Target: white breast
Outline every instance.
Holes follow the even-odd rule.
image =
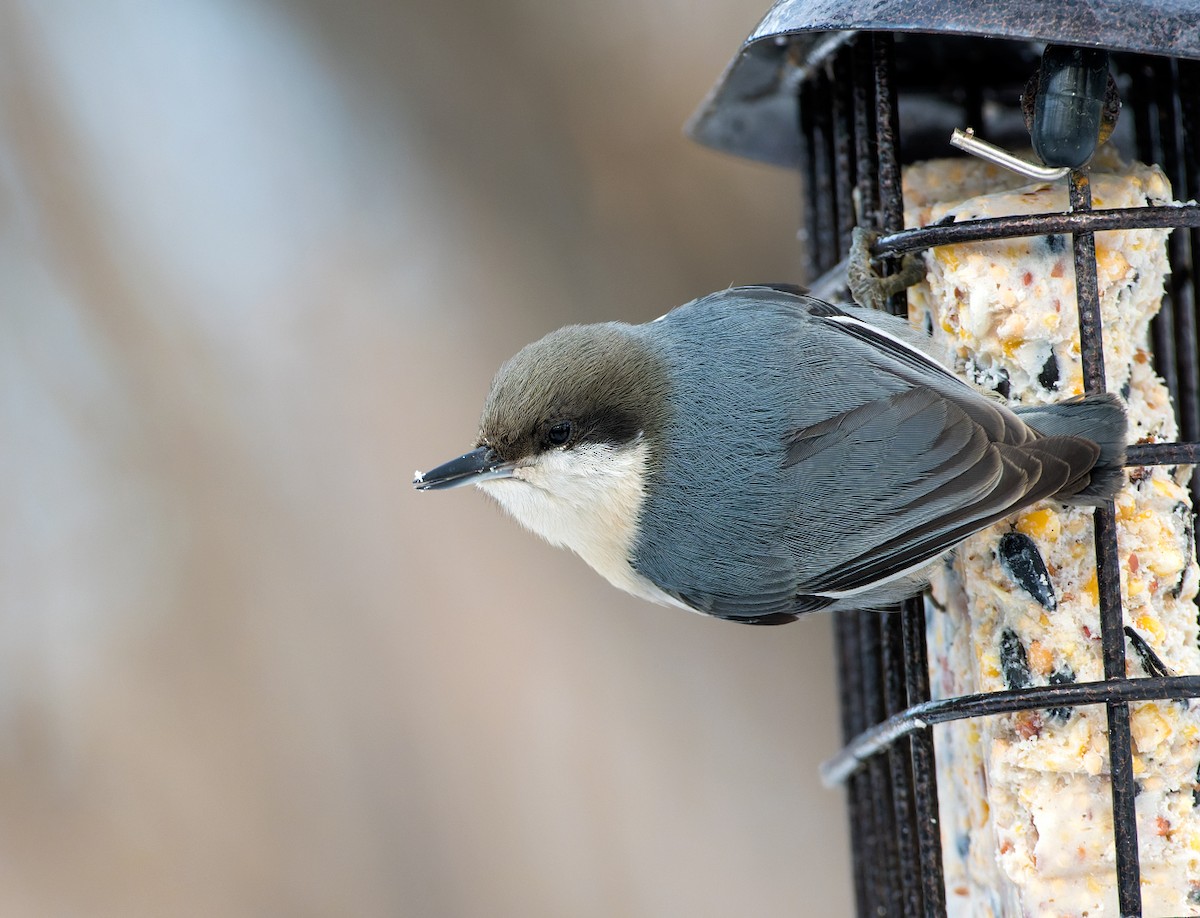
[[[630,445],[583,444],[567,450],[551,450],[518,467],[512,478],[480,481],[477,486],[498,501],[505,510],[527,528],[553,544],[573,550],[612,584],[637,596],[658,603],[684,607],[632,568],[628,560],[635,541],[637,523],[644,499],[647,453],[647,443],[640,437]]]

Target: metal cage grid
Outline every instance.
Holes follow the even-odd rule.
[[[845,747],[826,775],[846,782],[855,865],[855,890],[859,915],[937,916],[946,914],[932,725],[954,719],[1053,706],[1107,705],[1118,894],[1122,916],[1142,915],[1128,701],[1200,697],[1200,676],[1127,679],[1114,510],[1110,501],[1095,517],[1104,682],[1034,687],[930,702],[923,602],[904,602],[898,614],[842,613],[835,621]],[[1161,312],[1152,329],[1156,365],[1174,400],[1182,442],[1131,446],[1127,465],[1195,464],[1200,456],[1200,374],[1197,347],[1197,308],[1200,292],[1192,254],[1200,252],[1200,206],[1092,211],[1087,171],[1072,172],[1069,181],[1071,209],[1068,213],[983,220],[903,230],[899,101],[904,90],[897,78],[895,38],[890,32],[860,32],[831,51],[819,64],[806,66],[798,89],[801,174],[805,188],[802,232],[810,282],[834,288],[856,222],[883,233],[874,253],[883,258],[951,242],[1060,233],[1072,234],[1086,390],[1104,391],[1102,336],[1096,280],[1094,233],[1102,229],[1175,225],[1168,248],[1172,271]],[[1113,54],[1113,65],[1126,84],[1124,117],[1132,118],[1137,157],[1164,168],[1178,201],[1200,198],[1200,62],[1131,54]],[[963,123],[980,112],[981,87],[965,87]],[[906,312],[903,294],[892,302],[893,312]]]

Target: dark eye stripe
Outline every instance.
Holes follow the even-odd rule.
[[[592,442],[611,443],[625,443],[635,438],[643,428],[634,414],[617,409],[599,411],[589,416],[581,426],[581,438]]]

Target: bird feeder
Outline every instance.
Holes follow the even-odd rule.
[[[847,788],[859,915],[1200,914],[1200,764],[1200,670],[1176,662],[1196,655],[1194,514],[1197,481],[1186,477],[1200,454],[1200,367],[1197,332],[1200,171],[1200,5],[1159,0],[1082,0],[1072,3],[889,0],[857,5],[814,0],[779,0],[758,25],[688,127],[693,138],[716,149],[798,171],[803,185],[802,251],[805,283],[824,298],[844,298],[856,270],[886,275],[914,252],[928,265],[928,283],[891,297],[889,306],[951,344],[961,373],[1010,401],[1051,400],[1113,389],[1127,401],[1132,419],[1159,407],[1128,448],[1128,490],[1095,510],[1084,537],[1059,507],[1027,515],[959,551],[956,618],[940,599],[908,601],[896,614],[841,613],[835,622],[845,748],[827,764],[826,778]],[[1191,613],[1183,638],[1155,615],[1164,602]],[[1133,316],[1153,296],[1148,340]],[[1055,840],[1080,838],[1087,820],[1091,840],[1058,851]]]

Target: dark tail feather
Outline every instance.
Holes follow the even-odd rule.
[[[1033,429],[1048,437],[1078,437],[1092,441],[1100,447],[1100,454],[1094,466],[1090,469],[1086,486],[1076,491],[1069,487],[1055,497],[1074,503],[1092,504],[1111,499],[1125,483],[1124,467],[1127,430],[1127,421],[1124,406],[1115,394],[1105,393],[1083,397],[1052,405],[1016,408],[1015,412]],[[1072,483],[1077,487],[1080,479]]]

